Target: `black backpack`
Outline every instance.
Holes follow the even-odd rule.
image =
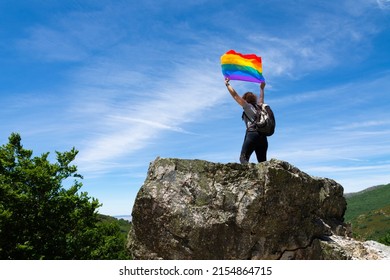
[[[270,136],[274,134],[276,123],[273,111],[272,110],[268,104],[264,104],[258,105],[256,103],[255,107],[256,111],[255,119],[251,121],[255,128],[257,132],[261,133],[267,136]],[[250,118],[247,115],[248,119]],[[244,113],[246,116],[245,112]]]

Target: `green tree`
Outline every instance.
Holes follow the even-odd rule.
[[[126,239],[121,232],[119,222],[117,220],[109,222],[105,221],[98,223],[98,237],[96,240],[98,245],[91,253],[92,259],[128,259],[130,258],[125,248]]]
[[[116,238],[118,234],[113,227],[109,230],[99,222],[97,210],[100,205],[97,199],[89,197],[86,192],[79,192],[82,185],[78,180],[83,178],[77,172],[77,167],[71,164],[78,152],[75,148],[68,152],[56,152],[57,163],[50,163],[48,159],[49,153],[45,153],[38,157],[33,157],[33,151],[22,148],[20,135],[13,133],[9,138],[9,143],[0,147],[0,259],[113,259],[118,258],[118,244],[124,244],[123,240]],[[64,180],[73,178],[73,182],[70,187],[63,188]]]

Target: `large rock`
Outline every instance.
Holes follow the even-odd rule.
[[[346,236],[346,228],[343,222],[343,218],[346,207],[342,186],[330,179],[312,177],[286,162],[273,159],[264,163],[243,165],[234,163],[224,164],[196,160],[166,159],[158,158],[150,165],[147,177],[137,196],[132,213],[133,228],[129,235],[128,248],[135,259],[348,259],[352,257],[337,247],[337,242],[332,241],[332,234]]]

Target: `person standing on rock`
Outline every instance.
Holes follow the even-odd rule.
[[[245,123],[246,127],[246,131],[245,136],[240,155],[240,162],[244,164],[248,163],[251,156],[254,151],[258,162],[263,162],[267,160],[267,152],[268,146],[267,135],[257,132],[250,119],[253,119],[256,113],[256,104],[261,106],[264,102],[264,94],[265,82],[260,83],[260,95],[258,101],[256,95],[251,92],[246,92],[241,98],[234,89],[229,83],[229,78],[225,78],[225,84],[229,92],[235,101],[242,107],[244,112],[242,117]]]

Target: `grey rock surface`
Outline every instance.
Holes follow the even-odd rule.
[[[353,259],[352,255],[344,251],[332,237],[337,236],[345,238],[348,234],[348,227],[342,222],[346,206],[342,186],[330,179],[312,177],[286,162],[274,159],[263,163],[243,165],[234,163],[225,164],[196,160],[188,160],[169,158],[158,158],[150,164],[146,180],[137,195],[132,214],[133,226],[128,239],[128,248],[135,259],[304,259]]]

